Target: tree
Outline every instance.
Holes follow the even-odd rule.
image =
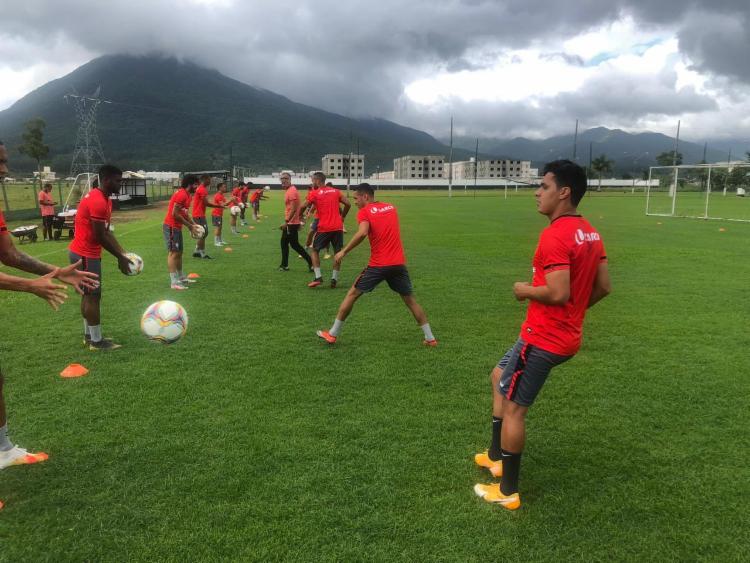
[[[657,163],[661,166],[672,166],[674,162],[677,165],[681,165],[683,161],[683,156],[681,152],[677,152],[676,156],[676,160],[674,159],[675,151],[671,150],[658,154],[656,158]]]
[[[49,155],[49,146],[44,144],[43,136],[46,125],[45,121],[41,118],[37,117],[32,119],[25,123],[26,131],[22,136],[23,144],[18,147],[19,152],[32,158],[37,162],[39,185],[40,191],[43,185],[42,168],[41,161]]]
[[[597,173],[599,183],[597,191],[601,191],[601,181],[603,173],[611,172],[614,164],[614,162],[608,159],[605,154],[601,154],[600,156],[594,159],[591,163],[591,167],[593,171]]]

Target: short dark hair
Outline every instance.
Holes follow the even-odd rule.
[[[362,194],[366,194],[373,198],[374,198],[374,188],[368,183],[360,183],[355,189],[356,192]]]
[[[314,173],[313,173],[312,177],[315,178],[316,178],[321,181],[325,181],[326,179],[326,177],[324,173],[319,171]]]
[[[181,187],[186,188],[189,186],[194,184],[199,183],[199,179],[197,175],[193,174],[187,174],[182,178],[181,183]]]
[[[543,175],[550,173],[555,176],[555,180],[559,188],[568,187],[571,189],[571,202],[575,207],[580,202],[587,190],[587,178],[585,170],[579,165],[566,159],[552,161],[546,164],[543,169]]]
[[[104,164],[99,168],[98,173],[99,178],[110,178],[114,176],[122,176],[123,172],[122,170],[115,166],[110,164]]]

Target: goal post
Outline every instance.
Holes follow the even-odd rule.
[[[693,218],[720,220],[750,222],[750,196],[750,175],[750,162],[666,166],[650,167],[646,198],[646,215],[653,216]]]

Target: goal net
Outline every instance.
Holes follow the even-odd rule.
[[[649,171],[649,181],[646,200],[646,215],[665,216],[750,222],[750,162],[714,164],[666,166],[651,167]]]

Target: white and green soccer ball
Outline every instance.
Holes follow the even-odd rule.
[[[166,344],[171,344],[176,342],[186,333],[188,325],[188,314],[182,306],[174,301],[164,300],[152,304],[146,310],[142,316],[141,321],[141,330],[149,340]]]

